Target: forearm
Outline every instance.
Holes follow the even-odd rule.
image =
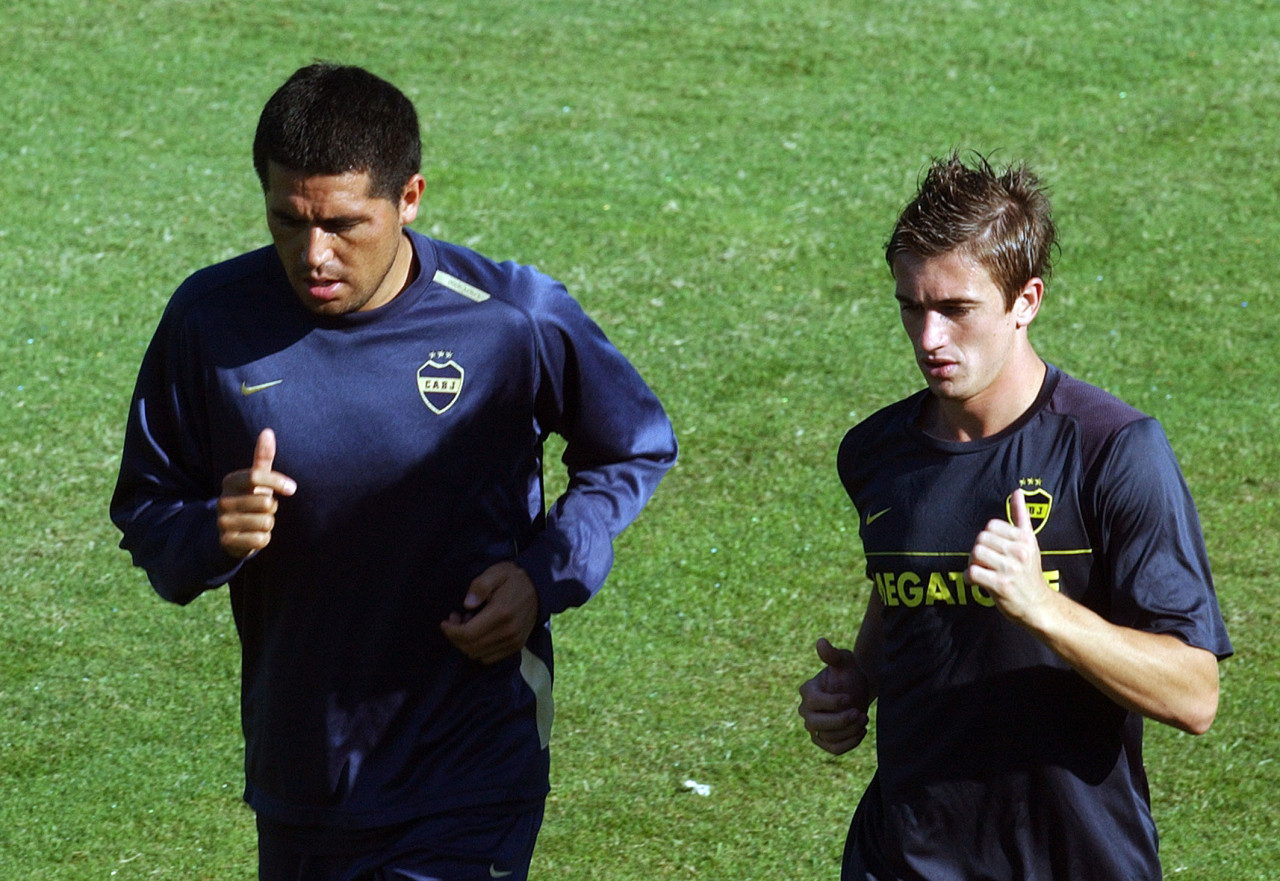
[[[1054,593],[1041,615],[1025,625],[1036,637],[1111,699],[1129,710],[1195,735],[1207,732],[1214,719],[1218,706],[1219,684],[1217,659],[1211,652],[1188,645],[1173,635],[1150,633],[1115,625],[1070,598]]]
[[[837,648],[824,638],[817,640],[817,655],[826,666],[800,687],[801,702],[798,710],[814,744],[834,755],[840,755],[858,746],[867,734],[868,708],[877,696],[882,666],[882,627],[881,604],[873,592],[852,650]]]
[[[613,564],[613,541],[636,518],[675,458],[674,443],[666,453],[640,456],[620,463],[577,469],[571,477],[569,488],[548,510],[545,530],[515,560],[526,571],[537,589],[544,617],[584,603],[600,588]]]
[[[112,518],[123,534],[121,547],[130,552],[135,565],[143,569],[156,592],[166,600],[184,605],[206,590],[228,582],[240,564],[226,555],[219,544],[213,503],[190,503],[125,500],[118,498],[112,503]]]
[[[872,591],[853,649],[855,661],[866,682],[868,707],[879,694],[883,663],[883,626],[882,617],[883,605],[877,592]]]

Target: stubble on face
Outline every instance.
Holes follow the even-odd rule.
[[[314,314],[332,316],[378,308],[393,299],[409,281],[413,262],[412,246],[403,231],[406,213],[416,214],[416,199],[407,213],[404,195],[399,202],[372,194],[368,172],[347,172],[336,175],[307,175],[272,163],[269,168],[266,202],[268,225],[277,251],[296,296]]]

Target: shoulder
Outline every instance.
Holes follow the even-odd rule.
[[[1146,448],[1154,441],[1167,447],[1162,429],[1157,420],[1102,389],[1071,376],[1055,368],[1050,368],[1057,374],[1056,382],[1046,406],[1046,413],[1069,420],[1077,429],[1086,470],[1118,449],[1137,447]]]
[[[858,471],[864,468],[874,468],[885,446],[898,447],[908,440],[909,434],[907,429],[917,414],[927,390],[923,390],[882,408],[849,429],[842,440],[837,453],[837,466],[841,477],[847,487]]]
[[[842,449],[849,448],[851,452],[859,446],[888,434],[897,434],[914,418],[927,391],[923,390],[910,396],[883,407],[861,421],[848,430],[841,444]]]
[[[1047,409],[1070,421],[1079,448],[1086,495],[1095,499],[1097,519],[1113,540],[1122,535],[1168,527],[1174,521],[1193,517],[1194,506],[1176,455],[1159,421],[1096,387],[1063,374]]]
[[[242,295],[251,295],[260,292],[264,285],[274,284],[277,276],[283,277],[273,247],[267,246],[198,270],[186,278],[172,296],[165,310],[165,321],[180,322],[209,308],[234,306]]]
[[[496,301],[524,311],[536,311],[559,299],[570,300],[564,285],[532,266],[509,261],[498,262],[463,246],[424,237],[414,233],[421,243],[433,248],[436,256],[436,266],[432,281],[476,302]]]
[[[1072,415],[1092,430],[1099,432],[1114,432],[1136,421],[1152,418],[1103,389],[1078,379],[1056,368],[1051,368],[1057,375],[1057,382],[1048,404],[1052,411]]]

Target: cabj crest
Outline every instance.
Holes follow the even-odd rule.
[[[432,357],[417,370],[417,382],[420,395],[427,407],[437,414],[442,414],[453,406],[460,396],[464,384],[465,371],[452,357],[450,353],[432,353]]]
[[[1024,489],[1023,493],[1034,534],[1039,533],[1046,524],[1049,518],[1053,501],[1052,495],[1042,487],[1037,487],[1033,489]],[[1006,498],[1006,516],[1009,522],[1013,524],[1012,499],[1012,494]]]

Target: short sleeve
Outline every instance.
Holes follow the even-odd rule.
[[[1221,659],[1233,653],[1218,603],[1197,510],[1173,451],[1158,421],[1149,417],[1132,422],[1118,431],[1103,452],[1096,486],[1103,555],[1111,573],[1113,589],[1112,616],[1115,623],[1154,633],[1169,633],[1194,646],[1211,651]]]

